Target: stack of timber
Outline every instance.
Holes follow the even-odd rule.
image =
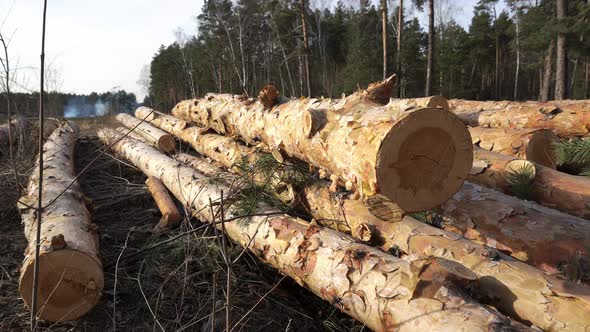
[[[388,217],[383,213],[378,214],[383,220],[375,216],[375,210],[358,200],[348,198],[345,194],[335,194],[329,190],[329,183],[318,181],[301,188],[297,195],[303,208],[320,224],[352,235],[356,238],[376,245],[386,252],[393,249],[424,258],[433,256],[449,259],[466,266],[480,278],[478,292],[485,301],[507,314],[546,330],[581,329],[587,324],[590,313],[589,297],[579,294],[590,294],[590,290],[585,286],[562,280],[499,252],[468,240],[448,231],[444,231],[422,223],[408,216],[395,215],[390,208]],[[197,144],[191,144],[196,150],[234,172],[243,175],[243,170],[232,166],[244,158],[261,159],[263,155],[254,148],[236,144],[229,144],[232,140],[228,137],[212,134],[205,134],[211,136],[207,142],[221,147],[215,154]],[[180,153],[175,159],[193,167],[206,176],[222,176],[229,183],[236,182],[234,178],[200,158]],[[540,238],[537,232],[547,226],[549,218],[541,216],[545,222],[529,232],[524,226],[516,230],[507,219],[508,229],[526,238],[537,236],[537,244]],[[525,258],[524,251],[541,249],[549,251],[554,244],[549,240],[541,247],[521,247],[519,258]],[[156,113],[159,120],[152,120],[154,124],[175,122],[175,118],[169,115]],[[576,232],[568,233],[565,238],[560,238],[566,228],[565,223],[562,232],[554,233],[557,243],[577,237]],[[532,211],[533,215],[521,218],[517,224],[533,224],[540,213]],[[469,207],[472,202],[468,199],[454,199],[455,208]],[[471,188],[466,188],[457,193],[456,198],[467,196]],[[491,238],[502,234],[495,231],[488,235],[488,243],[493,245]],[[524,202],[513,199],[511,203],[521,203],[515,208],[526,209]],[[483,234],[492,226],[478,223]],[[489,199],[487,203],[494,207],[502,202]],[[136,116],[141,117],[146,110],[137,110]],[[456,230],[455,225],[447,225],[448,229]],[[588,234],[588,230],[580,228],[579,232]],[[276,174],[283,171],[281,167],[277,167]],[[565,308],[558,312],[550,308]],[[283,197],[278,191],[277,198]],[[192,142],[200,142],[196,137]],[[450,209],[450,204],[445,206]]]
[[[538,164],[530,163],[531,191],[530,198],[542,205],[562,211],[581,218],[590,219],[590,178],[586,177],[567,174]],[[484,149],[475,147],[474,152],[475,166],[468,177],[470,181],[511,195],[513,189],[511,184],[508,180],[507,173],[513,172],[510,167],[514,162],[521,163],[516,158],[488,151]]]
[[[245,217],[240,215],[236,205],[222,203],[222,192],[226,193],[226,199],[232,197],[233,190],[226,185],[209,181],[207,176],[164,155],[145,143],[131,138],[125,138],[117,131],[105,129],[99,132],[99,137],[106,143],[114,143],[113,149],[149,176],[158,177],[177,199],[190,208],[196,216],[223,229],[232,241],[247,248],[264,261],[375,331],[421,331],[462,329],[472,331],[529,330],[526,326],[511,320],[494,310],[480,304],[465,295],[464,290],[478,281],[477,275],[460,264],[441,258],[422,259],[408,256],[404,259],[396,258],[378,249],[359,243],[347,235],[300,220],[272,209],[260,202],[253,214]]]
[[[37,300],[37,313],[39,318],[54,322],[73,320],[83,315],[93,308],[101,297],[104,281],[101,261],[98,256],[98,242],[95,225],[91,223],[91,218],[87,205],[89,201],[80,190],[74,171],[74,150],[78,129],[73,123],[64,122],[53,132],[44,145],[44,158],[42,188],[41,237],[39,259],[39,282]],[[20,276],[20,294],[27,306],[31,306],[37,223],[37,206],[39,186],[39,159],[33,171],[27,189],[27,196],[21,197],[18,205],[25,228],[24,230],[28,243]]]
[[[371,84],[369,88],[339,100],[306,98],[280,103],[276,90],[272,87],[263,88],[258,100],[239,96],[219,94],[208,94],[205,98],[184,101],[175,106],[172,113],[181,119],[230,137],[237,137],[249,144],[256,144],[269,151],[279,150],[288,156],[305,161],[332,177],[333,182],[337,182],[364,198],[377,194],[383,194],[405,211],[421,211],[441,204],[461,187],[472,162],[472,146],[468,130],[456,116],[439,108],[413,108],[399,107],[399,103],[389,101],[395,80],[394,76],[380,82]]]
[[[530,101],[524,102],[502,101],[477,101],[454,99],[449,101],[451,111],[458,115],[467,125],[474,127],[508,128],[506,129],[523,128],[552,129],[559,137],[589,136],[590,132],[590,100],[570,100],[550,102],[538,102]]]

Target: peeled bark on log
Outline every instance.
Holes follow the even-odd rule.
[[[149,122],[153,124],[163,130],[169,133],[175,133],[187,127],[187,123],[184,121],[170,115],[156,111],[150,108],[142,106],[136,109],[135,114],[136,118],[140,119],[144,119]]]
[[[551,129],[560,137],[586,136],[590,134],[590,101],[584,100],[564,100],[549,102],[541,102],[529,101],[525,102],[503,101],[478,101],[454,99],[449,101],[452,111],[468,125],[474,127],[479,126],[484,127],[516,129],[526,128]]]
[[[445,260],[398,259],[375,248],[358,243],[349,236],[276,212],[261,203],[255,214],[247,218],[239,218],[239,212],[234,205],[225,206],[225,230],[232,241],[248,248],[262,260],[289,276],[300,284],[374,330],[380,331],[456,330],[458,326],[467,331],[498,331],[508,329],[526,330],[527,328],[504,317],[500,314],[469,299],[452,282],[435,277],[443,275],[452,275],[463,283],[474,278],[464,267]],[[189,167],[183,166],[144,143],[125,137],[113,146],[116,151],[150,176],[157,176],[180,201],[193,209],[195,215],[205,221],[212,222],[221,219],[219,205],[210,208],[210,200],[220,203],[220,190],[230,194],[229,188],[222,184],[211,183],[207,177]],[[99,137],[105,142],[113,142],[121,137],[117,132],[106,129],[99,131]]]
[[[554,169],[556,168],[556,162],[553,153],[552,144],[558,141],[558,137],[551,130],[545,129],[515,129],[474,127],[469,129],[472,138],[473,144],[490,151],[498,153],[532,161],[540,165]]]
[[[524,201],[472,183],[466,182],[463,188],[451,199],[440,207],[444,215],[450,217],[444,229],[463,235],[469,239],[476,241],[510,254],[512,256],[551,273],[557,273],[559,264],[568,263],[580,252],[585,261],[589,258],[587,250],[590,246],[590,223],[586,220],[538,205],[532,202]]]
[[[406,110],[412,109],[431,108],[440,108],[449,111],[449,104],[446,98],[442,96],[430,96],[428,97],[415,98],[401,99],[391,99],[389,104],[395,105],[401,109]]]
[[[126,127],[130,129],[134,129],[135,132],[143,137],[151,144],[158,147],[159,150],[168,153],[173,153],[176,148],[176,143],[173,137],[169,134],[159,129],[148,123],[138,119],[130,115],[123,113],[116,115],[116,119]]]
[[[73,123],[65,122],[56,129],[44,145],[44,170],[42,203],[45,207],[42,212],[41,237],[39,263],[39,278],[37,315],[41,319],[57,322],[77,319],[92,309],[100,299],[104,283],[102,265],[98,255],[98,239],[96,233],[97,227],[91,223],[91,216],[86,206],[88,200],[80,190],[79,184],[75,182],[69,189],[65,188],[75,179],[74,166],[74,150],[78,129]],[[33,285],[33,277],[37,221],[36,212],[23,204],[19,204],[22,221],[25,226],[25,235],[29,243],[25,253],[25,257],[21,270],[19,292],[26,305],[30,307]],[[38,160],[37,167],[33,170],[27,190],[27,195],[19,200],[29,206],[35,206],[38,199]],[[55,199],[54,203],[46,205]]]
[[[169,194],[166,188],[158,178],[154,177],[149,177],[146,181],[147,186],[162,215],[162,217],[154,229],[157,232],[159,232],[171,229],[180,224],[182,217],[178,209]]]
[[[532,199],[544,206],[555,209],[583,218],[590,219],[590,179],[587,177],[572,175],[554,170],[537,164],[534,165],[535,175],[532,184]],[[506,178],[506,168],[510,162],[516,160],[514,157],[506,156],[475,147],[474,150],[474,167],[468,178],[472,182],[509,194],[510,194],[512,189],[510,184]]]
[[[287,102],[268,109],[259,101],[241,96],[209,94],[204,98],[184,101],[176,105],[172,112],[175,116],[228,136],[236,136],[250,144],[259,144],[269,151],[280,150],[290,156],[303,160],[336,177],[350,190],[354,190],[363,198],[379,193],[389,198],[406,211],[420,211],[434,207],[443,202],[459,189],[469,169],[472,158],[472,147],[468,131],[458,118],[451,113],[440,109],[428,108],[413,110],[400,109],[395,103],[384,105],[378,103],[388,101],[395,81],[393,77],[382,82],[373,84],[367,89],[341,100],[303,98]]]
[[[454,233],[438,229],[420,222],[408,216],[396,222],[387,222],[375,217],[362,202],[331,193],[328,188],[329,184],[321,182],[307,187],[301,195],[311,215],[320,224],[343,232],[350,233],[356,238],[378,244],[383,251],[394,249],[419,258],[438,257],[448,259],[463,265],[475,273],[479,278],[477,290],[478,297],[507,315],[529,323],[548,331],[577,330],[582,331],[588,326],[590,314],[590,288],[585,285],[578,285],[572,282],[559,279],[513,258],[464,238]],[[203,159],[185,154],[178,154],[176,159],[191,166],[204,175],[222,177],[228,184],[236,181],[235,176],[224,172]]]

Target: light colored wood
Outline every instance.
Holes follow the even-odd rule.
[[[420,211],[439,205],[458,190],[471,166],[471,141],[467,129],[456,116],[449,112],[436,108],[406,109],[389,102],[394,82],[393,77],[382,82],[374,83],[367,89],[340,100],[304,98],[285,102],[268,109],[259,101],[241,96],[209,94],[204,98],[184,101],[176,105],[172,112],[175,116],[221,134],[238,137],[249,144],[258,145],[267,151],[280,150],[288,156],[303,160],[338,179],[340,184],[355,191],[362,197],[368,197],[379,193],[389,198],[406,211]]]
[[[232,241],[248,248],[261,259],[302,285],[375,331],[415,331],[456,330],[458,325],[467,331],[529,330],[522,325],[510,320],[493,310],[469,299],[452,283],[421,280],[422,271],[438,260],[410,259],[399,259],[372,247],[358,243],[352,237],[274,211],[261,202],[256,211],[257,215],[242,219],[234,205],[225,206],[225,230]],[[124,138],[112,146],[114,150],[149,176],[157,176],[182,203],[191,208],[197,217],[208,222],[220,219],[218,204],[210,208],[209,202],[219,203],[221,190],[230,197],[232,192],[228,186],[210,181],[208,177],[187,166],[182,165],[146,144],[129,138]],[[108,144],[122,137],[115,131],[104,129],[99,132],[99,138]],[[420,295],[419,290],[426,286],[437,291],[430,297]]]
[[[395,105],[400,108],[407,110],[411,109],[430,108],[440,108],[447,111],[449,110],[449,104],[446,98],[442,96],[431,96],[427,97],[416,98],[400,99],[392,99],[389,104]]]
[[[517,129],[525,128],[552,129],[558,136],[563,137],[586,136],[590,134],[590,100],[565,100],[546,102],[529,101],[525,102],[503,101],[480,101],[454,99],[449,100],[450,110],[456,114],[468,125],[474,127],[483,127]]]
[[[558,137],[550,129],[514,129],[474,127],[469,129],[472,138],[473,144],[487,150],[498,153],[511,156],[522,159],[526,159],[549,168],[556,169],[556,162],[553,153],[552,144],[558,141]]]
[[[172,229],[180,224],[182,217],[179,211],[166,188],[158,178],[154,177],[149,177],[146,181],[147,187],[158,207],[161,213],[162,217],[158,224],[155,226],[154,231],[159,232]]]
[[[590,219],[590,178],[581,176],[572,175],[539,165],[535,164],[535,175],[532,185],[532,199],[540,204],[544,206],[562,211],[581,218]],[[510,184],[507,180],[505,170],[508,164],[516,159],[513,157],[499,154],[475,147],[474,152],[475,161],[473,170],[468,177],[469,181],[509,194],[511,193],[511,188]]]
[[[91,216],[86,206],[87,200],[81,191],[74,172],[74,150],[78,129],[73,123],[64,122],[53,132],[44,145],[44,169],[42,202],[45,207],[42,213],[41,236],[39,263],[38,318],[54,322],[73,320],[84,315],[98,303],[104,286],[104,280],[101,261],[98,256],[98,239],[96,235],[96,226],[91,223]],[[21,271],[19,292],[26,305],[30,306],[32,294],[36,231],[36,212],[23,204],[18,204],[28,243]],[[36,206],[38,199],[38,166],[33,170],[27,189],[27,195],[19,200],[29,206]],[[65,189],[73,181],[74,185]],[[54,198],[55,202],[47,206]]]
[[[172,153],[176,150],[176,143],[173,137],[169,134],[155,127],[147,122],[138,119],[130,115],[123,113],[116,115],[116,119],[128,129],[133,129],[135,133],[142,136],[151,144],[157,147],[163,152]]]
[[[590,246],[590,223],[586,220],[544,207],[532,202],[524,201],[478,185],[467,181],[461,190],[451,199],[441,206],[442,213],[449,218],[445,226],[447,230],[464,235],[465,237],[503,251],[523,261],[540,268],[550,273],[558,273],[558,265],[569,262],[580,251],[585,260],[589,258],[587,250]]]

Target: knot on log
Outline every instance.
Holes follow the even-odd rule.
[[[273,85],[267,85],[259,92],[258,96],[258,100],[264,105],[265,109],[269,109],[278,104],[279,92]]]
[[[366,96],[366,99],[384,105],[388,103],[392,95],[395,84],[397,79],[395,74],[382,81],[371,83],[365,92]]]

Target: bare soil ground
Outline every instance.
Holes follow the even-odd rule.
[[[77,121],[83,131],[77,145],[76,168],[78,172],[88,166],[87,170],[81,178],[81,188],[94,202],[93,221],[98,227],[100,251],[105,273],[105,287],[101,301],[95,309],[78,321],[56,324],[41,322],[38,331],[222,331],[225,325],[226,277],[226,267],[216,234],[211,228],[194,219],[186,219],[180,228],[165,234],[153,234],[152,229],[159,220],[159,213],[144,184],[145,176],[135,168],[106,153],[89,166],[90,162],[104,150],[94,134],[98,126],[114,124],[110,117]],[[245,253],[232,267],[230,300],[233,331],[359,331],[364,328],[330,305],[258,261],[255,256]],[[19,195],[11,162],[7,153],[2,153],[0,160],[0,275],[0,331],[30,331],[29,313],[18,293],[19,270],[26,242],[16,205]],[[20,150],[15,153],[20,182],[25,185],[33,165],[36,151],[34,129],[21,137]],[[242,248],[230,246],[227,254],[233,259],[239,256]],[[182,233],[198,228],[197,232],[169,241]]]

